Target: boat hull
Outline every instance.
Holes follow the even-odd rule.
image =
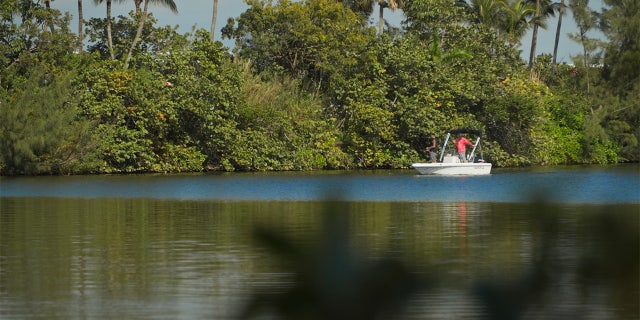
[[[491,163],[415,163],[411,166],[423,175],[486,175],[490,174],[492,165]]]

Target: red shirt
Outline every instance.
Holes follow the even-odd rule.
[[[454,142],[454,143],[459,153],[463,153],[466,152],[466,145],[472,146],[473,145],[470,141],[463,137],[461,137]]]

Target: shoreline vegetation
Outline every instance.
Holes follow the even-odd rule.
[[[518,3],[536,6],[536,2],[502,1],[492,16],[477,8],[479,0],[464,5],[448,0],[405,0],[401,7],[405,18],[400,28],[387,27],[380,32],[366,22],[372,10],[343,1],[321,0],[265,2],[248,0],[249,9],[223,27],[222,36],[237,42],[232,52],[203,29],[180,35],[175,27],[161,26],[148,10],[134,10],[127,16],[81,20],[82,38],[71,31],[71,13],[60,13],[50,1],[11,0],[0,3],[0,125],[0,172],[1,176],[124,173],[168,173],[214,171],[292,171],[408,168],[412,162],[425,161],[430,133],[442,137],[450,128],[475,128],[484,132],[483,156],[497,167],[624,163],[640,161],[640,52],[637,33],[628,32],[625,21],[638,20],[638,8],[606,0],[602,12],[591,11],[586,5],[572,4],[571,11],[582,33],[573,37],[585,50],[569,64],[556,64],[552,55],[539,55],[528,64],[517,49],[525,31],[539,24],[544,10],[530,10],[513,19],[505,19],[508,6]],[[588,38],[589,31],[602,31],[607,41]]]

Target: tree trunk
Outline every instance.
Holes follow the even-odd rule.
[[[215,35],[214,37],[215,32],[215,28],[217,16],[218,4],[219,0],[214,0],[213,3],[213,12],[212,17],[211,28],[210,33],[211,41],[214,41]]]
[[[553,55],[552,64],[552,70],[555,71],[557,58],[557,52],[559,41],[561,31],[562,19],[563,18],[565,5],[564,4],[564,0],[561,0],[560,3],[559,11],[559,15],[556,33],[555,38]]]
[[[83,15],[82,0],[78,0],[78,36],[79,40],[78,49],[81,54],[83,51],[83,42],[84,38],[83,33]]]
[[[378,5],[379,3],[379,35],[382,35],[384,30],[384,19],[383,14],[384,4],[384,0],[379,0]]]
[[[539,26],[537,20],[540,19],[540,0],[536,0],[536,21],[534,21],[532,36],[532,41],[531,45],[529,62],[528,67],[531,71],[533,68],[533,66],[535,58],[537,43],[538,30]]]
[[[44,22],[43,26],[43,30],[49,27],[52,34],[54,32],[54,28],[53,24],[50,20],[48,16],[47,18]],[[45,6],[48,12],[51,8],[51,1],[53,0],[45,0]]]
[[[532,71],[535,58],[537,43],[538,25],[534,24],[533,29],[532,36],[532,40],[529,60],[528,67]]]
[[[136,13],[136,14],[140,14],[142,13],[141,6],[143,0],[134,0],[135,7]]]
[[[111,24],[112,4],[112,0],[108,0],[106,1],[107,9],[107,25],[106,23],[107,40],[110,57],[113,61],[115,58],[115,56],[113,47],[112,36]]]
[[[588,64],[589,60],[588,53],[586,45],[586,36],[585,36],[587,31],[583,29],[580,29],[580,33],[581,41],[583,49],[583,61],[587,86],[586,92],[588,97],[590,93],[590,76],[589,78],[590,71],[590,67]]]
[[[141,15],[140,20],[136,33],[129,51],[125,60],[125,68],[126,70],[129,66],[133,51],[137,45],[140,40],[143,28],[147,17],[148,11],[149,0],[145,0],[144,5],[144,10]]]

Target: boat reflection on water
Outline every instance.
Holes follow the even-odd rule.
[[[445,231],[443,235],[456,241],[458,248],[463,249],[467,247],[468,228],[470,224],[473,224],[474,220],[483,210],[483,206],[478,203],[470,203],[463,201],[459,202],[455,202],[443,204],[441,211],[443,215],[442,223]]]
[[[458,204],[458,225],[460,236],[460,243],[462,248],[466,247],[466,241],[467,223],[466,218],[467,220],[467,206],[466,202],[461,202],[459,203]]]

